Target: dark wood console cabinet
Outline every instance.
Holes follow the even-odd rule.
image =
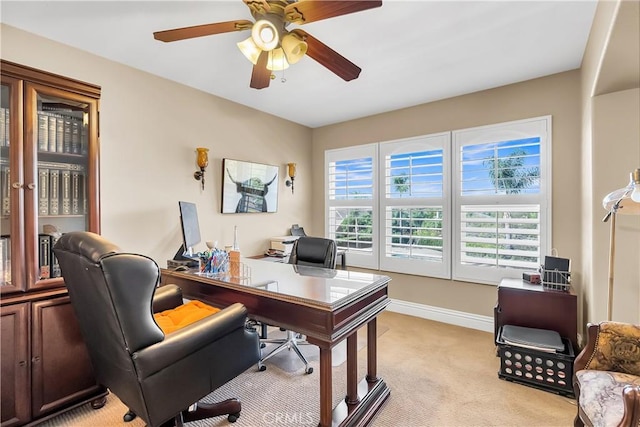
[[[99,87],[2,60],[1,64],[0,155],[0,223],[2,230],[0,241],[1,427],[19,426],[38,423],[59,413],[89,402],[96,408],[104,405],[107,390],[97,384],[86,348],[62,278],[52,255],[51,248],[60,232],[79,230],[100,231],[98,161],[98,115],[100,92]]]
[[[577,330],[577,297],[572,288],[567,292],[547,289],[540,285],[529,284],[520,279],[503,279],[498,287],[498,300],[494,310],[494,340],[496,339],[499,328],[504,325],[512,325],[557,331],[563,337],[568,339],[572,344],[575,355],[578,351]]]

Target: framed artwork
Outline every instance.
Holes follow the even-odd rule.
[[[279,168],[276,166],[229,159],[223,159],[222,213],[244,213],[277,212],[278,176]]]

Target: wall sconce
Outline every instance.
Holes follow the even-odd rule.
[[[205,180],[204,176],[205,170],[208,165],[208,154],[209,148],[198,147],[196,148],[197,154],[197,164],[200,170],[194,173],[194,178],[197,180],[201,180],[202,186],[202,190],[204,190],[204,186]]]
[[[285,183],[287,187],[291,186],[292,192],[293,195],[294,191],[294,179],[296,175],[296,163],[289,163],[287,164],[288,170],[288,175],[290,179],[285,182]]]

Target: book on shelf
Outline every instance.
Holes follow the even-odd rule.
[[[39,215],[49,215],[49,169],[43,167],[39,165],[38,170],[38,211]]]
[[[10,167],[7,159],[3,158],[0,161],[0,185],[1,209],[0,213],[2,216],[6,216],[10,215],[11,206],[11,186]]]
[[[55,115],[51,114],[47,114],[48,118],[48,151],[52,152],[56,152],[56,131],[57,127]]]
[[[71,142],[72,122],[69,117],[65,117],[63,123],[64,128],[63,129],[63,153],[72,153],[71,146]]]
[[[61,202],[60,200],[61,212],[59,212],[63,215],[67,215],[71,214],[71,170],[62,170],[61,173]]]
[[[51,277],[51,236],[47,234],[39,234],[38,238],[39,244],[38,246],[39,250],[39,279],[47,279]]]
[[[49,215],[58,215],[60,212],[59,208],[60,194],[60,189],[59,185],[60,179],[60,169],[51,168],[49,174],[50,172],[49,182],[50,186],[49,197]]]
[[[77,215],[78,214],[84,214],[85,186],[85,177],[84,170],[72,170],[71,175],[71,214]]]
[[[6,108],[2,107],[0,107],[0,146],[5,147],[7,146],[7,142],[6,135],[7,137],[6,128],[6,115],[5,110],[7,110]]]
[[[5,142],[6,142],[5,146],[9,147],[10,145],[11,130],[10,123],[10,109],[6,107],[5,112]]]
[[[65,120],[62,115],[56,115],[56,152],[60,153],[64,153],[64,124]]]
[[[37,116],[38,116],[37,136],[38,146],[39,151],[49,151],[49,142],[48,138],[49,134],[48,129],[49,129],[48,124],[48,116],[44,114],[39,112]]]
[[[81,146],[80,129],[83,125],[77,120],[72,120],[71,141],[71,153],[76,154],[81,154]]]
[[[11,243],[10,236],[6,235],[2,235],[0,238],[0,286],[10,285],[11,281]]]
[[[50,234],[50,258],[51,262],[50,277],[52,278],[61,277],[61,271],[59,263],[54,253],[53,248],[58,240],[59,237]]]

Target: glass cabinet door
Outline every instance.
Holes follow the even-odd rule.
[[[17,130],[22,124],[22,109],[21,98],[22,82],[16,79],[3,76],[0,88],[0,230],[0,287],[2,293],[20,290],[24,290],[24,264],[18,261],[21,257],[14,255],[24,253],[24,232],[21,226],[24,211],[22,205],[22,146],[21,133]]]
[[[26,218],[25,227],[27,231],[27,251],[35,267],[28,271],[28,288],[57,286],[61,275],[59,266],[52,251],[53,246],[62,233],[73,231],[99,231],[90,214],[96,209],[96,190],[95,165],[89,160],[97,148],[96,126],[97,112],[97,100],[48,87],[28,83],[25,87],[25,111],[29,112],[25,118],[25,171],[26,181],[34,183],[34,189],[25,199],[26,212],[36,212]]]

